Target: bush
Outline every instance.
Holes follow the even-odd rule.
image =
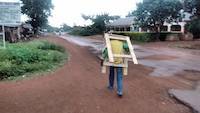
[[[77,27],[73,28],[71,32],[68,34],[74,35],[85,36],[89,36],[93,35],[100,34],[100,33],[99,29],[95,28],[92,28],[89,26],[84,28],[82,27]]]
[[[165,41],[168,35],[173,34],[178,34],[178,35],[181,33],[176,33],[164,32],[157,34],[159,33],[148,33],[140,32],[142,33],[138,32],[115,32],[114,34],[122,35],[127,36],[129,36],[130,37],[132,41],[143,42],[151,42],[156,41],[156,38],[158,34],[159,36],[159,40],[161,41]]]
[[[193,20],[190,24],[189,22],[186,26],[186,29],[194,35],[194,38],[200,38],[200,19],[197,19]]]
[[[34,41],[32,42],[26,43],[8,44],[8,45],[7,49],[0,49],[0,79],[6,79],[11,77],[15,77],[23,75],[27,73],[32,73],[36,72],[45,71],[53,68],[56,66],[57,66],[67,58],[64,48],[60,46],[48,42]]]
[[[61,46],[54,44],[44,41],[43,44],[42,44],[37,48],[44,50],[55,50],[61,52],[65,52],[65,49]]]

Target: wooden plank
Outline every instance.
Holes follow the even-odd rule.
[[[132,45],[129,37],[127,37],[127,41],[129,48],[130,53],[132,57],[133,62],[135,63],[133,64],[138,64],[138,62],[136,56],[134,52],[134,49]]]
[[[117,40],[126,41],[126,38],[120,37],[115,37],[111,35],[111,36],[108,37],[111,39]]]
[[[116,37],[125,38],[125,40],[128,36],[119,35],[113,34],[111,34],[111,36]]]
[[[124,63],[122,64],[116,64],[104,61],[103,65],[105,66],[109,66],[120,67],[128,67],[128,65]]]
[[[111,44],[108,34],[105,34],[106,45],[107,47],[108,52],[109,62],[114,62],[114,59],[112,51]]]
[[[101,67],[101,71],[104,75],[106,72],[106,67],[114,66],[115,67],[122,67],[123,69],[123,75],[126,76],[128,75],[128,60],[126,60],[125,59],[124,64],[117,64],[111,63],[104,61],[102,68]]]
[[[128,74],[128,59],[125,59],[124,62],[126,66],[126,67],[123,68],[123,72],[124,76],[127,76]]]
[[[6,26],[2,25],[3,38],[3,48],[5,49],[6,48],[5,43],[6,43],[5,40],[5,27]]]
[[[124,67],[123,70],[123,75],[126,76],[128,75],[128,68]]]
[[[104,75],[106,72],[106,66],[104,64],[101,69],[101,71]]]
[[[130,55],[126,55],[120,54],[122,55],[118,54],[113,54],[114,57],[125,58],[132,58],[132,56]]]

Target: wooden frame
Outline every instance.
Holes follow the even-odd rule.
[[[3,47],[0,47],[1,50],[1,48],[5,49],[6,48],[5,37],[5,27],[6,26],[2,25],[2,33],[1,31],[0,35],[2,35],[3,41]]]
[[[138,64],[138,62],[136,56],[134,52],[134,49],[132,45],[129,37],[117,35],[109,34],[105,34],[106,45],[108,50],[109,63],[110,62],[114,62],[114,57],[127,58],[131,58],[134,63],[134,64]],[[120,40],[125,41],[126,41],[128,45],[130,53],[130,55],[124,55],[126,54],[122,55],[114,54],[112,53],[111,44],[110,40],[112,39]]]
[[[109,57],[108,61],[104,61],[102,68],[102,73],[106,73],[106,66],[108,66],[123,67],[124,69],[124,75],[127,75],[128,73],[128,59],[133,59],[131,60],[135,63],[133,64],[138,64],[138,62],[136,56],[134,52],[134,49],[132,45],[129,37],[125,36],[117,35],[109,34],[105,34],[104,38],[105,38],[107,50],[108,50],[108,59]],[[130,53],[131,54],[125,55],[127,54],[118,55],[120,54],[113,54],[111,45],[111,41],[109,41],[113,39],[116,40],[126,41],[128,45]],[[124,63],[122,64],[116,65],[118,64],[114,64],[114,58],[117,58],[115,57],[119,58],[123,58]]]

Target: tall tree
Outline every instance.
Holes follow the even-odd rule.
[[[27,15],[30,18],[28,22],[32,25],[35,35],[39,29],[43,26],[47,24],[48,20],[48,18],[51,14],[51,9],[53,8],[52,1],[50,0],[21,0],[23,4],[22,8],[20,9],[22,9],[22,13]]]
[[[198,18],[200,18],[200,0],[184,0],[184,9],[185,11],[190,13],[197,17]]]
[[[87,20],[91,20],[92,21],[92,25],[89,27],[94,30],[92,31],[96,33],[96,34],[100,34],[104,32],[105,32],[106,28],[106,24],[110,22],[112,20],[114,20],[120,18],[120,16],[109,16],[109,14],[100,14],[102,15],[90,16],[82,15],[83,19]]]
[[[160,32],[160,28],[163,26],[164,22],[169,22],[176,21],[181,17],[180,10],[182,9],[182,5],[180,1],[181,0],[143,0],[143,2],[137,4],[137,8],[133,13],[132,11],[132,15],[136,16],[136,20],[140,26],[145,27],[154,27],[156,32]],[[130,13],[129,16],[131,15]]]
[[[62,27],[60,29],[65,32],[67,32],[71,30],[73,28],[69,26],[70,25],[64,24],[60,26]]]
[[[190,31],[192,34],[193,32],[194,38],[200,38],[200,0],[184,0],[184,10],[187,12],[191,13],[193,16],[192,20],[191,22],[187,24],[187,28],[189,32]]]

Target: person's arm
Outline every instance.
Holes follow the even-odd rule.
[[[108,59],[108,52],[107,48],[104,48],[102,52],[102,56],[104,60],[107,59]]]
[[[103,65],[104,60],[108,59],[108,52],[107,48],[104,48],[102,51],[101,64],[102,67]]]
[[[126,42],[123,43],[123,48],[126,53],[130,53],[128,43]]]

